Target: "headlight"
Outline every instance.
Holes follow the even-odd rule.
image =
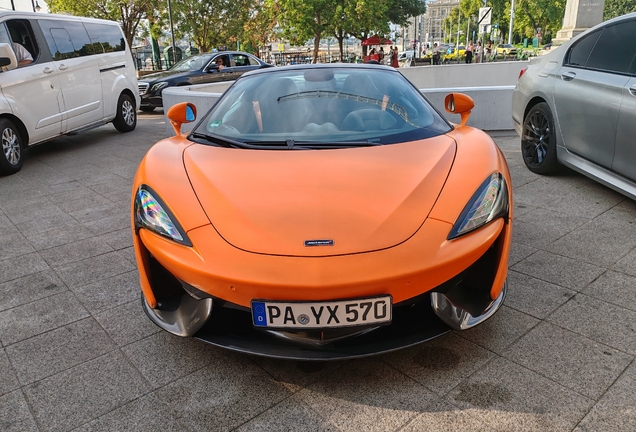
[[[152,92],[157,92],[168,86],[170,84],[167,82],[161,82],[153,84],[150,90]]]
[[[143,185],[137,190],[134,203],[134,218],[136,227],[141,227],[146,228],[158,234],[177,242],[188,246],[192,245],[182,228],[174,221],[175,219],[172,215],[169,210],[156,195],[152,189],[145,185]]]
[[[467,205],[462,212],[450,233],[448,237],[449,240],[460,236],[479,228],[495,219],[508,213],[509,202],[507,185],[504,179],[500,173],[494,173],[482,183]]]

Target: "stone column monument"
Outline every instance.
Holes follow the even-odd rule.
[[[559,45],[588,29],[602,22],[603,18],[604,0],[567,0],[563,24],[563,28],[557,32],[556,38],[552,39],[555,45]]]

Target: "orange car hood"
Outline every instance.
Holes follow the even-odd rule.
[[[330,150],[241,150],[202,145],[191,145],[184,151],[184,164],[194,190],[214,227],[225,240],[237,248],[257,253],[296,256],[324,256],[357,253],[388,248],[405,241],[417,231],[431,210],[445,182],[454,160],[456,145],[452,138],[444,135],[424,140],[385,146]],[[311,240],[331,240],[334,245],[322,246],[306,246],[305,242]]]

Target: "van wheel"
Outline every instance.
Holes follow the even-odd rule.
[[[122,132],[129,132],[135,129],[137,121],[136,109],[134,100],[128,94],[121,94],[117,106],[117,113],[115,119],[113,120],[113,124],[118,131]]]
[[[23,162],[23,157],[22,140],[18,130],[12,122],[6,118],[2,118],[0,121],[0,137],[2,149],[2,154],[0,157],[0,175],[7,175],[16,173],[21,169]]]

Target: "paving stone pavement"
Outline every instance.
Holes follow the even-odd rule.
[[[326,363],[307,363],[266,359],[234,353],[160,331],[143,314],[129,228],[130,188],[136,166],[151,145],[166,135],[162,113],[141,114],[136,131],[121,135],[110,125],[31,149],[23,169],[16,175],[0,178],[0,430],[5,431],[223,431],[425,431],[636,431],[636,203],[569,170],[556,177],[541,177],[528,172],[521,159],[518,138],[508,133],[492,134],[510,162],[515,196],[515,213],[508,296],[502,309],[489,322],[467,332],[455,332],[416,347],[367,359]]]

